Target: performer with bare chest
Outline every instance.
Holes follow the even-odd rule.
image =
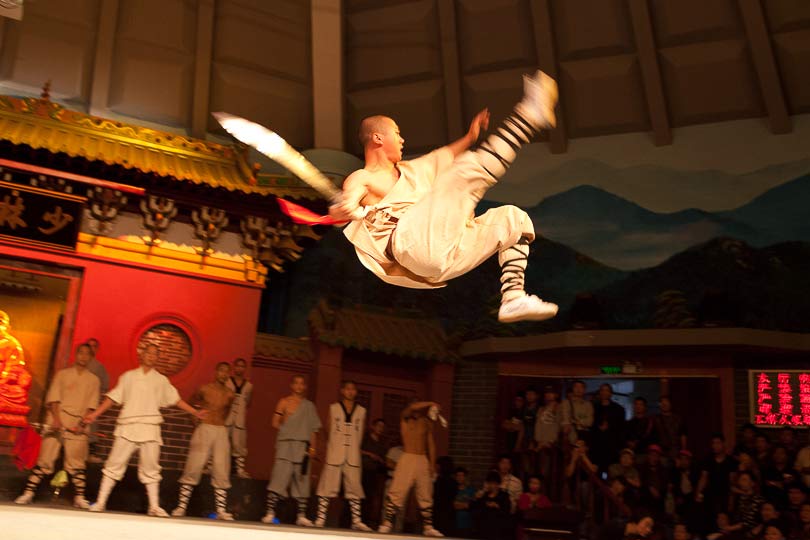
[[[385,516],[378,532],[383,533],[391,532],[394,520],[400,507],[407,502],[408,493],[413,486],[416,491],[416,497],[423,520],[423,535],[437,537],[444,536],[433,527],[433,489],[432,468],[436,458],[433,434],[434,422],[427,416],[427,411],[435,407],[438,412],[439,404],[432,402],[413,402],[401,413],[401,433],[404,451],[396,467],[385,504]]]
[[[212,460],[211,481],[214,491],[217,519],[230,521],[234,518],[226,511],[227,491],[231,486],[229,475],[230,469],[230,443],[225,420],[230,411],[235,394],[227,385],[230,375],[230,363],[221,362],[216,366],[215,380],[201,387],[191,399],[191,404],[198,405],[207,412],[205,419],[197,426],[191,438],[189,452],[183,474],[179,480],[180,488],[177,506],[171,514],[176,517],[185,516],[187,508],[194,486],[198,485],[203,469],[210,459]]]
[[[291,394],[278,402],[272,422],[274,428],[278,430],[275,459],[270,481],[268,485],[267,512],[262,519],[262,523],[272,523],[275,518],[275,512],[278,501],[289,494],[298,501],[297,525],[312,527],[313,523],[306,516],[307,503],[310,493],[310,480],[308,471],[304,469],[305,458],[314,456],[316,451],[317,433],[322,426],[314,404],[305,398],[307,387],[305,378],[301,375],[295,375],[291,382]]]

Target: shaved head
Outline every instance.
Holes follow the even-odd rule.
[[[364,148],[371,142],[373,134],[383,132],[389,122],[394,122],[391,118],[381,115],[375,115],[364,118],[361,122],[359,130],[359,140]]]

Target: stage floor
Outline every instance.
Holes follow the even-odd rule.
[[[362,539],[401,538],[424,538],[413,536],[381,535],[374,533],[363,533],[341,529],[315,529],[281,525],[265,525],[255,522],[225,522],[200,518],[156,518],[138,514],[113,512],[91,513],[87,511],[42,505],[32,505],[22,506],[11,503],[0,503],[0,537],[4,540],[165,540],[248,540],[273,538],[273,540],[338,540],[344,538]]]

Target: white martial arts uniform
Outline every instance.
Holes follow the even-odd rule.
[[[330,429],[326,457],[326,462],[322,471],[317,491],[318,497],[336,498],[340,490],[342,476],[344,491],[345,499],[364,499],[364,492],[362,486],[362,469],[361,446],[366,418],[366,409],[356,403],[351,415],[344,407],[342,401],[330,405],[329,413],[330,417]]]
[[[246,418],[247,409],[250,404],[252,398],[253,386],[250,381],[245,380],[241,386],[237,386],[232,376],[226,383],[229,388],[235,392],[235,397],[226,424],[229,431],[231,443],[231,456],[243,458],[247,456],[247,441]]]

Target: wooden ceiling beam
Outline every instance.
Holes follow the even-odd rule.
[[[538,68],[559,82],[559,71],[556,57],[553,31],[550,8],[550,0],[532,0],[530,5],[532,15]],[[552,153],[557,154],[566,152],[568,143],[564,119],[559,101],[556,110],[556,127],[549,132],[549,146]]]
[[[446,111],[447,133],[449,139],[454,140],[460,137],[466,132],[465,128],[461,89],[461,77],[460,73],[455,9],[454,0],[439,0],[438,5],[440,44],[442,59],[445,103]]]
[[[630,0],[629,5],[643,85],[655,145],[660,146],[672,144],[673,138],[670,126],[664,89],[650,14],[648,0]]]
[[[777,67],[767,27],[760,0],[738,0],[739,9],[744,23],[751,55],[754,65],[759,85],[768,114],[771,132],[775,134],[789,133],[793,130]]]

